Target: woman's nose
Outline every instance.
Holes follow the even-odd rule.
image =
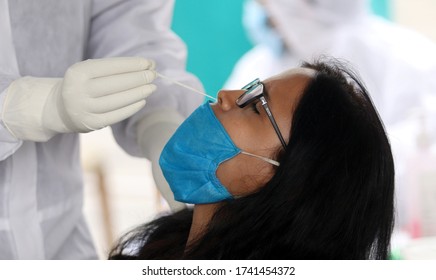
[[[227,111],[235,107],[237,107],[236,103],[236,99],[240,97],[244,92],[244,90],[222,90],[218,92],[218,101],[217,101],[222,110]]]

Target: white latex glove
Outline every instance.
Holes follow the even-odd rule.
[[[150,83],[155,79],[154,62],[138,57],[122,57],[118,58],[111,58],[88,60],[74,64],[67,70],[63,79],[26,77],[21,78],[13,82],[7,90],[2,115],[2,120],[10,132],[18,139],[37,141],[46,141],[58,133],[79,132],[87,132],[103,128],[129,117],[141,109],[145,104],[145,98],[155,90],[156,86]]]

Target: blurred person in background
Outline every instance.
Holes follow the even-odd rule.
[[[238,61],[224,87],[229,88],[239,87],[255,73],[260,78],[265,78],[297,65],[302,61],[321,55],[330,55],[350,62],[356,67],[367,86],[390,135],[396,162],[398,211],[398,228],[406,228],[411,236],[418,235],[411,219],[411,207],[412,201],[409,190],[410,186],[406,186],[409,154],[422,143],[428,146],[435,143],[436,133],[436,45],[424,36],[372,14],[367,0],[247,0],[244,7],[243,22],[248,34],[255,46]],[[422,126],[416,115],[425,116]],[[436,191],[436,178],[432,182]],[[432,211],[436,214],[436,210],[434,206]]]
[[[83,182],[79,156],[79,134],[111,126],[116,140],[130,155],[147,158],[151,161],[157,186],[173,208],[179,208],[185,204],[175,202],[157,163],[162,148],[179,124],[204,100],[173,85],[155,79],[155,70],[201,90],[201,85],[195,77],[185,71],[186,48],[184,44],[170,29],[174,0],[153,1],[91,0],[70,1],[66,0],[12,1],[0,0],[0,32],[2,40],[0,50],[0,259],[91,259],[98,258],[82,212],[83,196]]]

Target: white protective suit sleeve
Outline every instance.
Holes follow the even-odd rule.
[[[0,115],[1,115],[7,88],[15,79],[19,78],[19,74],[17,62],[15,56],[14,46],[12,44],[12,35],[10,29],[10,23],[8,9],[9,11],[8,3],[5,1],[0,1],[0,34],[2,38],[2,42],[0,45]],[[9,132],[1,119],[0,120],[0,162],[12,154],[22,145],[22,140],[17,139]]]
[[[0,140],[1,144],[0,155],[0,161],[1,161],[8,157],[16,151],[21,145],[23,141],[15,138],[9,131],[6,127],[2,120],[0,120]],[[0,108],[3,108],[4,101],[6,94],[6,90],[4,90],[4,91],[0,93]],[[1,114],[1,109],[0,112]]]
[[[162,0],[158,1],[150,0],[94,0],[93,14],[88,52],[89,58],[97,58],[111,56],[141,56],[148,59],[153,59],[156,63],[156,71],[200,90],[202,89],[200,82],[192,75],[186,72],[186,46],[170,29],[174,3],[174,0]],[[134,156],[145,156],[151,161],[156,185],[172,209],[178,209],[184,205],[175,201],[167,183],[163,178],[157,162],[162,148],[178,126],[203,100],[201,96],[157,78],[154,83],[157,87],[156,92],[147,98],[147,105],[138,113],[126,120],[112,126],[115,138],[125,151]]]

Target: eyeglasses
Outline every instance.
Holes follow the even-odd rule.
[[[245,107],[247,105],[257,99],[259,99],[263,108],[264,108],[271,123],[275,131],[279,138],[281,143],[286,151],[286,143],[271,112],[265,97],[264,86],[262,82],[258,78],[253,81],[242,88],[242,90],[247,90],[236,100],[236,104],[241,108]]]

